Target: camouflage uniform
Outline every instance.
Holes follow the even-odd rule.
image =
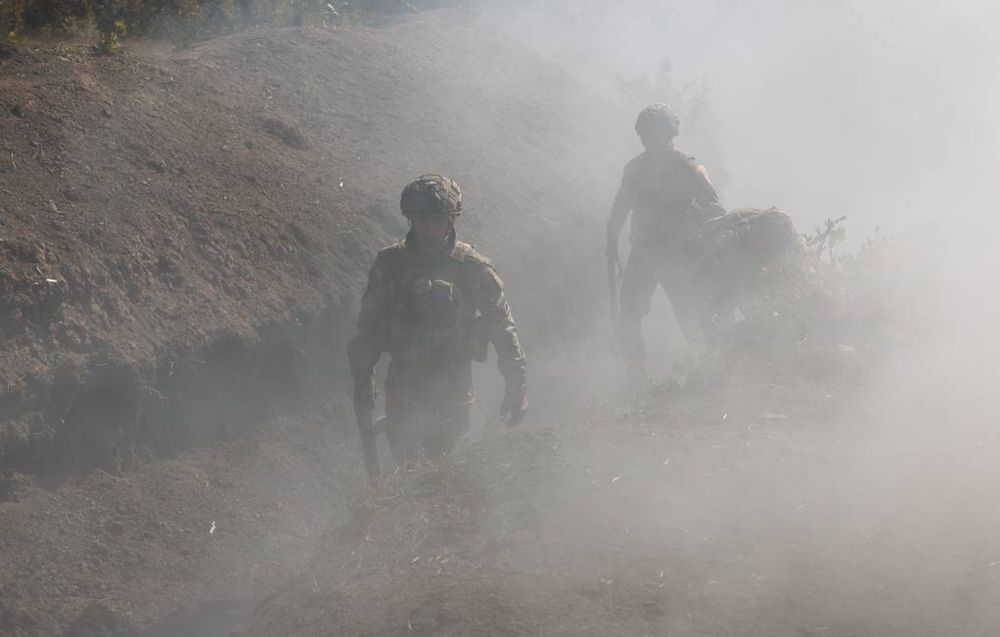
[[[629,366],[642,365],[645,358],[645,347],[641,332],[641,320],[650,310],[651,297],[657,286],[662,286],[668,296],[679,324],[689,339],[697,338],[700,330],[700,301],[695,281],[704,254],[702,225],[707,219],[724,214],[715,190],[704,169],[694,158],[668,144],[658,148],[649,148],[628,163],[613,205],[608,227],[609,258],[617,259],[618,236],[630,212],[632,216],[630,241],[631,249],[622,284],[620,303],[619,333],[626,362]],[[652,109],[661,109],[653,115],[664,113],[665,106],[657,105],[641,113],[636,129],[643,136],[644,116]],[[668,108],[661,118],[676,131],[676,120]]]
[[[458,435],[470,425],[473,396],[471,362],[485,360],[489,341],[495,345],[499,368],[510,390],[524,391],[525,359],[501,280],[488,260],[467,244],[456,240],[452,227],[445,252],[427,255],[419,250],[413,230],[402,241],[380,251],[371,270],[361,305],[357,336],[352,343],[352,365],[356,384],[370,379],[375,364],[384,351],[392,357],[385,382],[386,433],[397,462],[410,457],[421,447],[429,456],[438,456],[451,450]]]

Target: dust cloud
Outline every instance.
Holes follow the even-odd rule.
[[[267,431],[185,462],[164,462],[148,482],[178,500],[179,519],[204,542],[231,539],[229,553],[182,552],[171,586],[191,592],[184,603],[238,580],[237,594],[253,598],[273,578],[275,593],[247,601],[243,634],[993,635],[1000,624],[1000,396],[993,373],[1000,356],[1000,258],[995,246],[1000,216],[994,192],[1000,171],[1000,43],[994,34],[1000,8],[989,2],[726,0],[476,0],[469,10],[424,11],[379,26],[248,34],[179,54],[185,67],[247,71],[251,87],[299,118],[320,158],[277,166],[280,179],[318,184],[275,193],[268,211],[329,202],[335,218],[356,226],[357,235],[333,223],[327,251],[316,252],[336,288],[359,290],[371,245],[406,231],[395,204],[404,180],[431,171],[451,174],[462,184],[468,206],[457,231],[496,260],[527,347],[532,412],[522,428],[504,429],[496,413],[503,387],[493,361],[476,369],[479,410],[475,432],[437,474],[399,475],[363,512],[364,483],[344,361],[322,367],[335,377],[312,408],[295,397]],[[730,368],[692,383],[676,369],[687,352],[662,292],[645,324],[653,382],[646,388],[623,387],[624,372],[609,318],[604,261],[604,227],[624,164],[641,149],[632,127],[638,110],[652,101],[669,101],[682,116],[680,145],[706,163],[727,208],[781,206],[805,233],[844,214],[851,253],[879,228],[893,246],[879,280],[843,279],[882,295],[889,329],[828,331],[825,340],[742,349]],[[339,294],[329,357],[341,356],[354,325]],[[225,634],[238,621],[208,607],[226,626],[208,627],[213,617],[192,617],[205,634]],[[164,524],[139,542],[183,536]],[[128,482],[107,477],[103,489],[133,490]],[[47,527],[26,515],[23,528]],[[247,141],[247,156],[266,155]]]
[[[807,232],[827,218],[846,214],[851,249],[879,228],[890,236],[900,255],[899,274],[909,291],[898,317],[904,334],[854,395],[832,408],[836,414],[825,430],[792,434],[788,443],[809,457],[790,462],[781,445],[727,462],[696,446],[682,446],[686,474],[681,485],[650,482],[624,509],[564,492],[565,499],[582,498],[580,521],[603,515],[629,518],[633,541],[660,551],[694,552],[696,562],[716,565],[727,551],[741,554],[713,572],[713,583],[751,576],[764,584],[752,594],[762,628],[777,614],[788,613],[819,619],[802,634],[991,634],[1000,619],[992,603],[1000,576],[1000,463],[1000,404],[993,373],[1000,351],[998,334],[1000,262],[993,245],[999,226],[994,188],[1000,171],[1000,42],[989,32],[1000,11],[986,2],[658,2],[627,0],[621,2],[489,3],[479,17],[558,64],[618,104],[621,136],[632,135],[625,113],[655,93],[665,58],[682,95],[706,99],[710,120],[705,128],[684,134],[679,145],[705,159],[711,172],[725,175],[720,188],[725,207],[779,205]],[[642,465],[645,453],[627,443],[590,442],[591,466]],[[610,356],[576,356],[568,369],[603,368],[605,388],[618,363]],[[666,539],[678,526],[707,541],[694,548]],[[644,325],[648,335],[669,322],[663,305]],[[581,555],[602,541],[581,533]],[[792,609],[777,608],[774,596],[783,596]]]
[[[1000,167],[997,113],[1000,46],[987,30],[1000,12],[987,4],[951,3],[656,2],[582,0],[578,2],[481,2],[470,27],[492,38],[462,64],[482,66],[495,110],[475,110],[465,87],[452,79],[386,112],[389,118],[439,111],[452,118],[449,139],[418,143],[401,132],[376,140],[397,163],[407,145],[406,167],[393,167],[393,179],[428,170],[451,172],[463,184],[471,213],[460,221],[459,236],[480,242],[499,265],[528,348],[532,420],[519,430],[503,431],[495,412],[503,388],[492,363],[478,367],[479,423],[437,490],[408,475],[392,486],[394,504],[367,520],[362,539],[322,542],[305,583],[306,596],[330,602],[302,604],[294,586],[262,603],[248,623],[259,631],[317,620],[315,635],[368,626],[372,634],[390,634],[390,626],[422,634],[527,634],[990,635],[1000,620],[994,601],[1000,589],[999,398],[990,372],[1000,351],[1000,303],[994,296],[1000,264],[991,245],[998,223],[990,190]],[[850,251],[881,227],[899,259],[880,289],[893,292],[894,331],[871,349],[863,334],[849,333],[813,359],[758,351],[761,367],[747,364],[712,384],[688,386],[673,373],[681,338],[662,293],[644,327],[653,361],[653,388],[621,391],[623,372],[608,318],[603,264],[604,225],[623,165],[641,149],[631,127],[639,108],[653,100],[671,100],[683,118],[680,145],[706,162],[727,208],[780,206],[808,233],[827,218],[846,215]],[[551,150],[552,174],[531,183],[532,210],[500,210],[505,191],[524,183],[525,169],[503,126],[542,127],[558,117],[581,139]],[[512,54],[496,34],[562,67],[547,87],[537,87],[537,58]],[[527,85],[544,94],[529,112],[512,106]],[[520,245],[518,231],[529,223],[533,245]],[[405,29],[444,19],[431,11]],[[580,104],[579,82],[590,89],[594,101]],[[341,481],[352,490],[360,475]]]

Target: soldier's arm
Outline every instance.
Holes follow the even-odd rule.
[[[358,335],[350,342],[349,353],[352,374],[357,385],[368,382],[381,355],[387,348],[391,299],[391,279],[388,264],[388,255],[383,252],[378,255],[369,274],[367,286],[362,299],[358,322]]]
[[[391,283],[390,272],[387,266],[387,252],[379,253],[369,274],[368,283],[362,299],[358,325],[358,334],[348,343],[348,357],[354,384],[354,408],[360,434],[365,465],[371,483],[377,483],[380,473],[374,432],[372,427],[376,396],[374,377],[374,369],[383,351],[387,349],[388,333],[391,305]]]
[[[526,357],[520,344],[515,323],[503,290],[503,283],[493,267],[487,264],[482,265],[482,293],[480,307],[488,334],[496,349],[499,369],[506,381],[523,382],[526,365]]]
[[[694,172],[695,190],[695,201],[699,208],[703,220],[711,219],[725,214],[726,212],[720,203],[718,195],[708,175],[706,168],[702,164],[692,161],[692,167]]]

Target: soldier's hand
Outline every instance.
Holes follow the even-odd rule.
[[[504,421],[506,426],[510,427],[515,426],[522,422],[529,408],[526,385],[522,379],[515,381],[508,381],[505,394],[500,407],[500,414]]]

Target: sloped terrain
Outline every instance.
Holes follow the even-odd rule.
[[[309,363],[331,371],[373,253],[405,232],[395,199],[402,185],[418,174],[434,171],[455,175],[468,194],[462,234],[497,259],[513,290],[529,270],[537,282],[520,304],[546,316],[556,289],[564,301],[574,298],[562,273],[590,259],[580,245],[599,239],[593,213],[603,211],[618,168],[594,169],[620,160],[596,149],[618,123],[607,115],[614,108],[575,85],[566,74],[481,29],[468,29],[442,11],[387,29],[275,30],[226,37],[180,53],[138,40],[113,56],[95,57],[85,47],[46,43],[20,49],[0,59],[0,137],[3,204],[0,243],[0,367],[2,375],[0,458],[18,471],[44,471],[85,458],[84,466],[128,467],[149,451],[226,429],[249,414],[227,412],[220,395],[271,395]]]

